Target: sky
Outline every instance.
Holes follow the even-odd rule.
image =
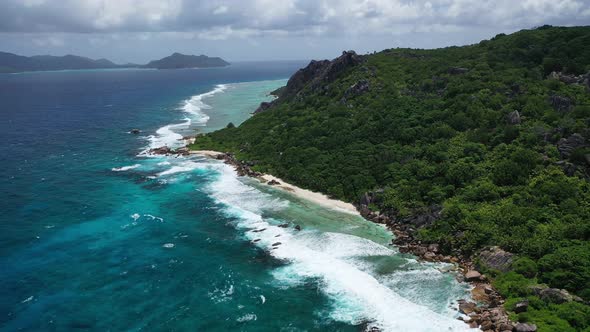
[[[118,63],[143,63],[169,55],[174,52],[219,56],[230,61],[323,59],[336,57],[344,50],[356,50],[358,54],[396,47],[432,48],[475,43],[501,33],[507,33],[544,25],[590,25],[590,0],[323,0],[0,0],[0,50],[25,55],[49,54],[54,55],[76,54],[93,58],[107,58]]]

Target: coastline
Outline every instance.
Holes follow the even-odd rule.
[[[476,270],[474,262],[469,258],[449,255],[445,256],[438,253],[439,249],[415,240],[413,235],[396,222],[387,222],[378,215],[364,213],[353,204],[330,198],[324,194],[304,189],[288,183],[275,176],[258,172],[251,170],[251,165],[245,162],[237,160],[232,154],[209,150],[190,150],[189,153],[223,161],[227,164],[234,166],[239,176],[248,176],[289,193],[297,197],[310,201],[323,207],[360,216],[369,221],[386,225],[394,237],[391,244],[399,247],[400,252],[415,255],[418,259],[429,262],[451,263],[455,266],[447,272],[455,271],[457,281],[468,283],[471,287],[471,300],[457,299],[457,311],[464,316],[458,318],[471,328],[480,330],[509,331],[516,326],[510,320],[504,306],[504,300],[491,284],[488,278]]]
[[[361,216],[356,207],[352,204],[342,201],[330,198],[327,195],[298,187],[270,174],[260,173],[254,174],[247,174],[257,179],[262,183],[266,183],[276,188],[289,193],[296,197],[310,201],[320,206],[341,212]],[[210,158],[219,160],[224,159],[228,163],[236,166],[233,157],[231,162],[228,162],[227,154],[222,152],[209,150],[191,150],[189,154],[201,155]]]

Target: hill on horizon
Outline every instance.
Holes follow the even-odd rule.
[[[72,55],[57,56],[49,55],[37,55],[28,57],[7,52],[0,52],[0,73],[15,73],[29,71],[73,70],[84,69],[137,68],[173,69],[188,68],[201,68],[222,67],[230,64],[219,57],[210,57],[203,55],[185,55],[180,53],[176,53],[158,60],[154,60],[145,65],[131,64],[117,64],[107,59],[92,59],[87,57]]]

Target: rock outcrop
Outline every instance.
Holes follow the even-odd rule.
[[[584,137],[578,133],[574,133],[569,137],[560,139],[557,144],[557,148],[559,152],[563,158],[568,158],[572,153],[575,149],[586,147],[586,142]]]
[[[562,113],[566,113],[570,111],[573,107],[573,103],[571,99],[567,97],[556,95],[552,95],[554,96],[549,97],[549,102],[553,108],[557,111]]]
[[[516,313],[520,313],[524,312],[528,310],[529,303],[528,300],[523,300],[525,301],[521,301],[515,304],[514,308],[514,312]]]
[[[469,270],[465,275],[465,280],[469,282],[478,281],[482,280],[482,276],[483,277],[479,272],[474,270]]]
[[[262,102],[259,106],[253,113],[255,114],[263,112],[269,109],[274,105],[274,101],[270,101],[272,102]]]
[[[514,255],[496,246],[490,247],[483,250],[479,253],[478,258],[479,264],[482,268],[501,271],[501,272],[505,272],[509,271],[514,259]]]
[[[536,332],[537,330],[537,326],[533,324],[523,323],[519,323],[514,326],[514,332]]]
[[[578,76],[571,74],[565,74],[561,72],[554,72],[551,72],[548,76],[549,79],[555,79],[560,81],[566,84],[579,84],[584,85],[588,87],[590,87],[590,72],[587,73],[583,75],[578,75]]]
[[[532,291],[543,300],[547,302],[561,304],[559,303],[573,302],[571,301],[581,302],[585,302],[581,298],[571,294],[566,290],[563,289],[551,288],[541,285],[531,287]]]
[[[327,89],[328,84],[336,80],[341,73],[348,68],[358,65],[364,61],[364,57],[358,55],[353,51],[344,51],[342,55],[332,60],[321,60],[319,61],[313,60],[304,68],[300,69],[291,76],[285,87],[278,89],[272,92],[279,98],[269,103],[264,103],[253,113],[258,113],[263,112],[278,104],[283,100],[294,98],[300,98],[309,92],[316,92]]]
[[[460,67],[451,67],[450,69],[449,67],[448,73],[452,75],[461,75],[466,73],[470,70],[469,69]]]
[[[517,110],[513,110],[515,111],[509,113],[507,117],[508,123],[512,125],[516,125],[521,123],[521,118],[520,114]]]

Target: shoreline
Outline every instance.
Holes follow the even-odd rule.
[[[207,158],[219,160],[233,167],[239,176],[246,176],[257,179],[263,184],[275,187],[297,197],[336,211],[357,215],[371,222],[384,225],[392,234],[393,238],[390,244],[398,247],[400,252],[412,254],[422,261],[454,264],[454,268],[448,270],[445,272],[454,272],[457,280],[471,286],[470,292],[471,296],[470,300],[460,299],[456,300],[457,305],[456,309],[462,316],[457,318],[465,323],[469,328],[490,331],[509,331],[515,327],[515,323],[511,322],[504,307],[504,300],[491,284],[489,279],[484,275],[478,272],[471,258],[452,255],[443,255],[439,253],[438,245],[424,244],[414,238],[414,233],[405,228],[398,221],[392,220],[385,216],[365,210],[362,205],[358,207],[353,204],[330,198],[324,194],[304,189],[288,183],[277,177],[252,170],[253,163],[237,160],[233,154],[210,150],[190,150],[187,145],[194,142],[195,137],[184,137],[185,146],[174,150],[167,147],[152,149],[149,153],[164,155],[199,155]]]
[[[283,191],[289,193],[298,198],[304,199],[323,207],[341,212],[359,216],[360,218],[361,215],[353,204],[331,198],[324,194],[301,188],[270,174],[247,171],[243,170],[245,174],[238,173],[242,175],[248,175],[259,180],[262,184],[267,184]],[[225,160],[227,164],[242,168],[245,166],[241,164],[236,165],[237,161],[233,157],[229,158],[227,153],[210,150],[191,150],[189,154],[201,155],[212,159]]]

